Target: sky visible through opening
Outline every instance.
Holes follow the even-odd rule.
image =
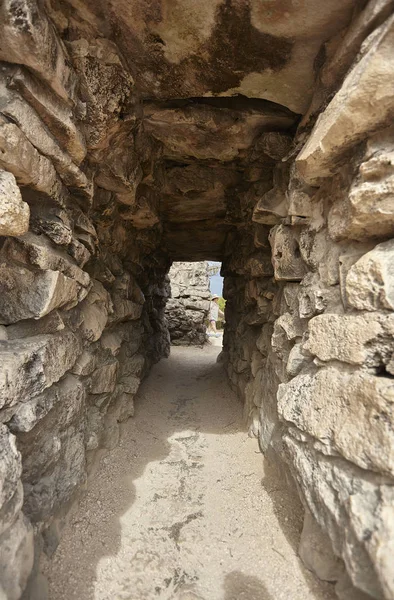
[[[212,294],[215,294],[221,297],[222,296],[223,288],[223,277],[221,277],[219,273],[210,277],[210,290]],[[221,262],[209,261],[209,265],[216,265],[220,267],[221,267]]]

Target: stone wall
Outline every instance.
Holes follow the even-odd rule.
[[[31,572],[33,582],[41,550],[54,553],[62,520],[87,478],[97,449],[113,449],[119,438],[119,424],[133,414],[133,399],[151,364],[169,352],[169,338],[164,319],[164,306],[170,290],[166,275],[169,263],[157,250],[161,232],[150,206],[154,192],[143,188],[152,175],[151,149],[132,110],[132,80],[114,43],[87,33],[84,39],[64,43],[44,10],[33,2],[3,3],[0,10],[0,66],[0,269],[0,597],[15,600],[20,597]],[[113,136],[139,148],[129,154],[113,144]]]
[[[393,78],[394,16],[387,17],[388,3],[371,3],[354,20],[347,33],[327,53],[310,111],[301,122],[292,147],[274,169],[274,187],[259,197],[250,211],[245,197],[244,208],[249,211],[249,225],[237,235],[237,254],[229,255],[224,264],[227,329],[224,340],[226,367],[232,385],[244,402],[245,418],[268,460],[276,464],[298,490],[307,512],[299,553],[308,567],[323,579],[336,582],[337,595],[342,599],[394,598],[394,464],[393,460],[394,344],[394,179]],[[380,98],[374,106],[371,98]]]
[[[64,518],[91,470],[96,451],[116,446],[120,422],[133,413],[133,399],[150,366],[170,351],[164,308],[170,292],[167,272],[174,260],[223,260],[226,319],[224,358],[229,380],[244,402],[245,419],[265,455],[301,496],[306,513],[299,555],[319,577],[335,582],[340,599],[394,598],[393,560],[394,548],[393,382],[394,322],[394,188],[393,73],[394,21],[392,0],[332,0],[323,4],[280,2],[268,20],[259,0],[236,4],[195,3],[190,32],[184,37],[184,7],[174,25],[162,0],[142,1],[4,0],[0,12],[0,595],[14,600],[33,589],[41,552],[54,553]]]
[[[166,316],[172,345],[203,345],[206,341],[206,320],[208,316],[210,299],[208,265],[206,261],[198,262],[177,262],[172,264],[169,273],[171,292],[171,298],[167,301]]]

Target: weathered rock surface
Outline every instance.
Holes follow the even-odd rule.
[[[394,243],[392,240],[378,245],[372,250],[364,255],[350,268],[346,278],[346,282],[345,287],[347,300],[351,306],[359,310],[365,310],[369,311],[378,310],[394,310]]]
[[[203,345],[206,341],[206,322],[208,314],[210,299],[208,266],[206,262],[200,262],[192,263],[182,262],[173,264],[169,273],[171,288],[171,297],[167,304],[166,311],[166,316],[172,344],[177,345]]]
[[[335,582],[339,597],[393,600],[393,378],[394,373],[393,212],[393,4],[392,0],[268,3],[216,0],[146,1],[5,0],[0,9],[0,514],[0,594],[18,600],[32,568],[32,531],[23,514],[35,523],[37,553],[26,599],[44,589],[37,574],[42,547],[51,555],[56,547],[63,517],[95,463],[95,450],[113,449],[119,441],[119,423],[133,414],[134,396],[153,363],[169,353],[168,322],[173,343],[203,343],[210,290],[204,261],[220,260],[225,278],[226,322],[222,360],[232,388],[244,402],[244,421],[265,455],[290,482],[289,468],[308,511],[300,550],[306,563],[319,577]],[[173,262],[193,261],[182,276]],[[344,561],[346,572],[337,573],[335,556]],[[170,289],[167,272],[172,263],[172,299]]]
[[[5,236],[17,236],[22,235],[28,231],[29,225],[29,219],[30,211],[28,206],[22,199],[20,192],[13,175],[5,171],[0,171],[0,235]]]

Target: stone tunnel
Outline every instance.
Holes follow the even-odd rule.
[[[221,261],[227,305],[222,362],[230,385],[243,404],[244,425],[257,437],[260,450],[303,504],[307,529],[321,539],[341,569],[329,578],[313,553],[305,558],[318,577],[336,582],[340,599],[394,599],[394,13],[393,0],[78,0],[3,0],[0,9],[0,598],[36,598],[31,591],[56,524],[78,498],[99,452],[117,447],[120,424],[133,414],[133,399],[153,364],[170,353],[165,311],[169,290],[168,272],[173,261]]]

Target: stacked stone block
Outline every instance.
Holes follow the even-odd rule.
[[[208,315],[210,300],[208,263],[204,261],[194,263],[186,262],[177,262],[172,265],[169,272],[171,291],[171,298],[167,301],[166,316],[172,345],[203,345],[206,341],[206,323]]]
[[[323,579],[334,582],[340,599],[394,598],[394,494],[393,463],[394,339],[393,318],[394,244],[393,132],[394,96],[390,82],[393,76],[394,20],[384,3],[371,3],[359,14],[322,69],[311,109],[299,127],[293,150],[277,168],[273,189],[260,198],[253,209],[252,226],[243,233],[243,258],[228,257],[225,266],[226,321],[225,356],[230,381],[245,402],[245,416],[266,457],[289,469],[307,511],[299,553],[307,566]],[[255,275],[243,265],[259,250],[261,273]],[[273,273],[264,272],[266,260],[271,254]],[[268,227],[269,246],[259,247]]]

